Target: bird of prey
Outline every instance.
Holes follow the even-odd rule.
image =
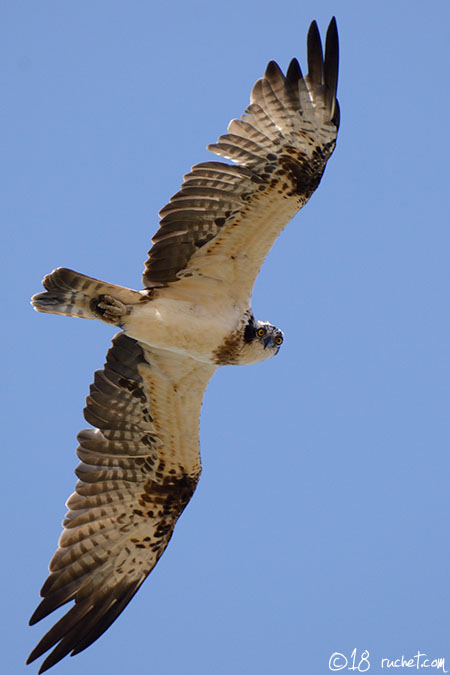
[[[228,132],[207,149],[233,162],[209,161],[195,165],[185,177],[181,188],[160,212],[161,219],[143,273],[143,290],[138,291],[103,282],[61,267],[42,279],[45,291],[31,298],[36,311],[101,320],[120,328],[108,352],[103,370],[96,371],[83,414],[92,427],[79,433],[76,491],[70,496],[57,551],[50,562],[50,573],[41,591],[42,600],[29,622],[33,624],[68,602],[75,601],[30,654],[28,664],[53,647],[38,673],[44,672],[68,654],[79,654],[105,632],[134,596],[167,547],[177,521],[192,496],[200,476],[199,421],[202,398],[208,382],[219,366],[256,363],[278,354],[284,333],[269,323],[255,319],[251,307],[251,295],[256,276],[276,238],[317,187],[335,145],[339,122],[339,107],[336,98],[338,66],[338,38],[335,18],[328,27],[324,56],[316,21],[311,24],[307,38],[308,74],[304,76],[296,59],[292,59],[285,76],[274,60],[268,64],[264,77],[256,82],[251,93],[251,101],[241,118],[230,121]]]

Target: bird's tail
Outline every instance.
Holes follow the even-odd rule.
[[[46,291],[33,296],[31,300],[33,307],[40,312],[93,319],[100,319],[109,323],[119,325],[124,314],[128,313],[130,305],[134,305],[144,299],[141,293],[118,285],[109,284],[66,268],[57,268],[51,273],[45,276],[42,283]]]

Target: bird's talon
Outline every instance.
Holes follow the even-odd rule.
[[[106,295],[101,295],[91,301],[91,309],[95,315],[96,315],[104,321],[111,323],[118,324],[121,317],[128,313],[127,305],[112,296],[104,294]]]

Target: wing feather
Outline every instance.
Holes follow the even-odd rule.
[[[285,76],[274,60],[269,62],[264,77],[256,82],[251,93],[250,104],[241,119],[230,121],[227,134],[220,135],[217,143],[207,146],[210,151],[234,162],[235,166],[218,162],[208,162],[197,165],[185,177],[181,189],[161,211],[160,227],[155,236],[145,267],[143,282],[146,287],[172,285],[193,287],[193,283],[209,284],[211,279],[229,284],[229,294],[244,308],[248,306],[252,288],[261,265],[276,238],[290,219],[307,201],[318,185],[328,160],[335,147],[339,118],[336,96],[338,64],[338,39],[336,23],[333,18],[327,31],[325,57],[316,21],[311,24],[307,38],[308,74],[304,76],[296,59],[292,60]],[[232,261],[232,265],[224,265],[224,260]]]
[[[324,70],[322,45],[320,35],[316,21],[313,21],[308,32],[307,41],[308,65],[309,72],[308,75],[308,82],[310,82],[312,86],[324,84]]]
[[[75,654],[87,647],[103,633],[126,606],[155,565],[168,544],[177,520],[194,492],[201,470],[198,443],[198,422],[203,393],[215,368],[178,355],[151,349],[120,332],[114,339],[103,370],[96,372],[85,410],[86,420],[98,427],[79,432],[77,454],[81,461],[76,471],[79,480],[75,492],[67,502],[69,510],[63,522],[64,529],[59,541],[59,546],[50,563],[50,573],[41,590],[42,601],[29,621],[32,625],[71,600],[76,602],[45,635],[30,655],[28,663],[54,648],[38,672],[44,672],[69,653]]]

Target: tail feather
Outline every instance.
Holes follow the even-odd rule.
[[[96,302],[104,295],[113,297],[126,305],[135,304],[142,300],[142,294],[136,291],[113,284],[109,284],[66,268],[58,268],[44,277],[42,283],[46,291],[33,296],[31,302],[34,308],[39,312],[94,319],[104,318],[96,307]]]

